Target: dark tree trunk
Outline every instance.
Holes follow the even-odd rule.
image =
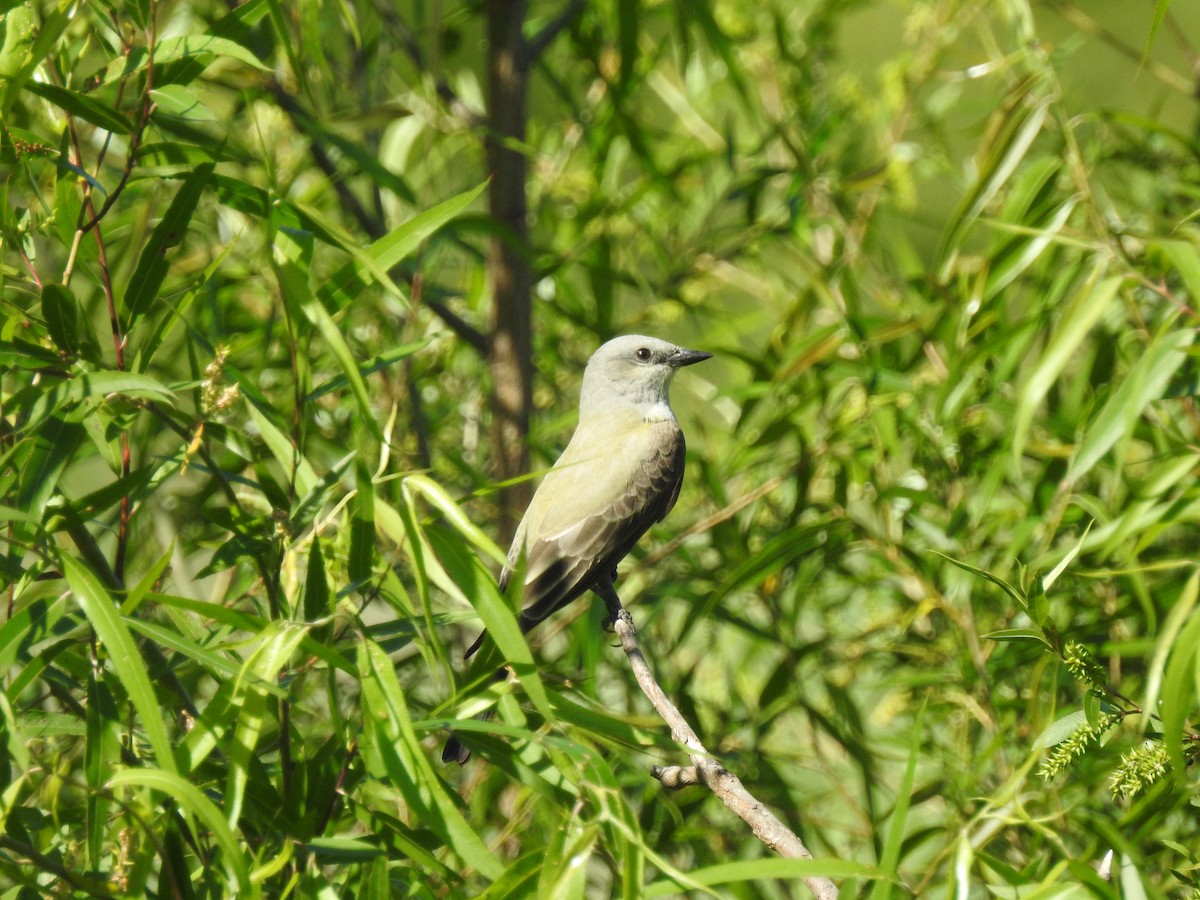
[[[528,50],[522,31],[526,8],[524,0],[485,0],[488,44],[488,135],[486,141],[487,162],[491,176],[489,199],[490,212],[503,231],[491,239],[488,262],[493,293],[493,312],[489,361],[493,390],[494,444],[496,448],[496,476],[503,482],[527,473],[529,462],[527,442],[532,396],[532,283],[527,216],[526,183],[527,161],[522,148],[526,137]],[[530,498],[529,482],[502,488],[499,495],[504,543],[511,539],[515,524]]]

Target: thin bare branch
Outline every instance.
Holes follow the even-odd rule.
[[[526,44],[526,58],[531,63],[536,61],[554,39],[584,8],[584,0],[570,0],[562,12],[548,23]]]
[[[655,767],[651,773],[666,787],[675,789],[691,783],[703,784],[716,794],[729,809],[750,826],[752,831],[763,843],[786,858],[813,859],[799,837],[745,788],[738,777],[724,767],[704,746],[695,732],[656,681],[640,648],[633,619],[622,606],[614,588],[609,584],[597,589],[607,606],[618,637],[641,689],[659,715],[670,728],[673,739],[685,745],[693,767]],[[818,900],[836,900],[839,891],[831,879],[820,876],[810,876],[802,879]]]

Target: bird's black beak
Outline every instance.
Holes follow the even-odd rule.
[[[679,348],[669,355],[666,361],[668,365],[674,368],[682,367],[694,364],[703,361],[712,357],[712,354],[708,352]]]

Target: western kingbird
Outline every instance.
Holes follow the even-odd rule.
[[[710,353],[682,348],[655,338],[630,334],[605,343],[591,356],[584,371],[577,428],[562,455],[542,480],[520,522],[498,585],[504,590],[523,553],[525,558],[524,605],[517,622],[524,633],[590,589],[607,601],[616,596],[612,586],[617,566],[651,525],[665,518],[677,500],[684,473],[685,439],[669,403],[669,384],[676,370],[712,357]],[[443,751],[442,761],[466,762],[471,752],[452,734]],[[468,658],[480,647],[487,635],[484,631],[465,654]]]

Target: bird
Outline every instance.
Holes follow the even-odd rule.
[[[709,352],[686,349],[655,337],[627,335],[608,340],[588,359],[582,379],[578,425],[561,456],[539,484],[519,524],[498,583],[503,592],[524,558],[523,606],[517,619],[523,634],[591,589],[611,607],[618,601],[614,585],[617,566],[652,525],[664,519],[676,503],[683,480],[686,442],[669,402],[669,387],[676,370],[712,358]],[[455,734],[450,734],[441,759],[465,764],[471,753]],[[464,655],[468,659],[486,642],[485,630]],[[499,681],[507,675],[503,667],[495,675]]]

